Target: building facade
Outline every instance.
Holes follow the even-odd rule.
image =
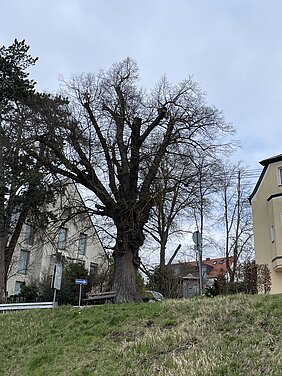
[[[101,242],[79,192],[74,183],[68,183],[62,195],[58,195],[52,207],[48,206],[47,210],[53,213],[54,219],[48,223],[45,228],[35,229],[33,223],[26,222],[23,227],[13,257],[8,276],[7,285],[8,296],[18,294],[23,283],[39,282],[45,278],[53,275],[55,262],[59,259],[64,263],[72,262],[79,263],[85,267],[88,271],[89,275],[97,273],[105,262],[105,253]]]
[[[170,265],[170,269],[174,277],[180,279],[181,282],[178,283],[178,297],[189,298],[199,295],[200,291],[199,284],[199,269],[197,261],[190,261],[192,262],[179,263]],[[204,293],[208,287],[212,286],[215,280],[220,276],[224,276],[228,280],[226,261],[226,258],[207,258],[203,260],[202,264],[203,286]],[[229,257],[229,262],[232,267],[234,261],[233,257]]]
[[[282,154],[264,160],[259,163],[263,166],[263,170],[255,187],[249,199],[252,207],[254,234],[254,243],[256,264],[267,264],[270,270],[271,276],[271,294],[282,293]]]

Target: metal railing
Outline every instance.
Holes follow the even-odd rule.
[[[53,302],[35,302],[33,303],[14,303],[0,304],[0,312],[4,312],[18,310],[41,309],[52,308],[53,308],[57,306],[57,302],[56,304],[53,304]]]

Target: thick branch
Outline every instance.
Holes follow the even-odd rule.
[[[141,119],[139,118],[135,118],[132,126],[131,143],[131,149],[130,170],[130,194],[133,195],[137,190],[138,174],[139,170],[140,158],[140,139]]]
[[[37,139],[51,149],[66,168],[64,169],[54,165],[51,160],[43,157],[26,146],[23,146],[29,154],[39,161],[54,174],[59,174],[63,176],[67,177],[78,183],[82,184],[87,188],[94,192],[97,197],[102,201],[104,205],[112,209],[115,207],[115,203],[99,179],[94,170],[92,171],[91,180],[89,177],[66,158],[61,150],[57,147],[55,143],[45,139],[43,136]]]
[[[155,120],[150,124],[141,136],[140,139],[140,144],[142,144],[150,134],[156,126],[157,127],[160,123],[165,117],[167,113],[167,109],[164,107],[159,110],[159,113]]]
[[[95,130],[101,144],[106,160],[107,166],[108,166],[109,176],[109,185],[111,189],[114,194],[116,193],[117,195],[117,188],[115,182],[115,177],[113,163],[110,155],[108,146],[105,138],[104,138],[100,128],[92,111],[88,102],[86,102],[83,104],[89,116],[91,122]]]
[[[155,157],[152,162],[150,168],[146,177],[144,180],[141,190],[142,195],[143,194],[148,194],[149,192],[150,187],[153,180],[155,178],[159,168],[159,166],[165,154],[167,147],[169,144],[171,139],[171,135],[174,127],[175,122],[171,120],[167,125],[167,129],[162,142],[157,151]]]

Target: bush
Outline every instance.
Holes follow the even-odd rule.
[[[262,265],[258,265],[257,272],[257,290],[263,293],[269,293],[271,289],[271,277],[270,270],[267,264],[260,264]]]
[[[79,285],[76,285],[75,282],[76,279],[88,279],[88,272],[82,265],[74,263],[70,263],[63,269],[62,280],[61,290],[57,292],[58,303],[61,305],[71,304],[72,305],[78,305],[79,291]],[[91,289],[91,285],[89,284],[82,287],[82,298],[86,298],[86,293]]]
[[[231,295],[241,293],[246,293],[246,286],[244,281],[236,281],[234,282],[227,282],[224,290],[223,291],[224,294],[229,294]]]
[[[38,300],[39,294],[39,290],[37,284],[34,282],[33,282],[29,285],[28,286],[25,282],[21,285],[21,289],[19,294],[18,295],[19,298],[24,298],[22,299],[26,302],[34,302]]]
[[[241,281],[227,282],[224,276],[220,275],[215,281],[213,286],[208,288],[206,292],[206,296],[212,297],[219,294],[235,294],[239,293],[256,294],[259,292],[266,293],[270,292],[271,286],[271,278],[270,271],[268,265],[264,264],[257,264],[253,262],[242,264],[243,276],[243,280]]]
[[[158,291],[162,293],[166,298],[180,298],[182,295],[182,278],[174,275],[173,270],[168,266],[166,266],[162,269],[158,266],[154,271],[149,277],[149,282],[147,286],[148,289]]]
[[[54,292],[52,286],[51,287],[52,281],[52,277],[46,274],[43,278],[38,284],[39,293],[40,297],[40,300],[45,301],[52,301],[53,299]]]

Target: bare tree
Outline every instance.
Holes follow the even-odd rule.
[[[117,292],[117,302],[127,302],[139,300],[136,284],[136,274],[140,264],[139,250],[144,242],[144,226],[148,221],[150,212],[159,193],[155,185],[161,163],[167,154],[187,155],[188,150],[197,149],[215,148],[219,141],[219,137],[229,133],[231,129],[219,111],[205,103],[203,94],[190,77],[177,85],[170,85],[166,78],[161,79],[153,91],[149,93],[137,87],[138,71],[135,62],[128,58],[120,63],[114,64],[108,72],[101,71],[98,75],[89,74],[76,76],[65,86],[70,104],[60,98],[53,98],[42,96],[35,101],[31,127],[27,127],[27,136],[24,141],[24,149],[54,173],[69,177],[92,191],[97,199],[95,214],[111,218],[116,230],[116,239],[113,252],[114,264],[114,278],[113,287]],[[46,158],[39,154],[40,144],[46,147]],[[50,155],[55,156],[57,161],[49,159]]]
[[[158,244],[159,250],[159,269],[163,270],[167,262],[172,263],[178,252],[181,246],[177,243],[174,251],[168,260],[167,247],[169,240],[179,241],[181,237],[189,232],[187,225],[187,219],[191,213],[191,208],[195,205],[196,193],[194,189],[195,175],[195,171],[190,170],[192,166],[188,166],[183,162],[187,162],[187,157],[177,156],[173,156],[170,161],[166,156],[164,161],[161,163],[155,184],[155,189],[158,193],[154,200],[154,205],[151,211],[149,220],[145,227],[146,234],[154,241]]]
[[[246,168],[240,165],[240,163],[236,165],[225,164],[221,171],[222,183],[220,191],[220,199],[219,206],[222,207],[221,214],[221,223],[223,224],[225,233],[225,251],[227,270],[231,282],[233,282],[235,278],[237,270],[239,266],[240,258],[244,253],[250,253],[253,248],[253,236],[251,210],[248,201],[248,181],[246,180],[247,172]]]

